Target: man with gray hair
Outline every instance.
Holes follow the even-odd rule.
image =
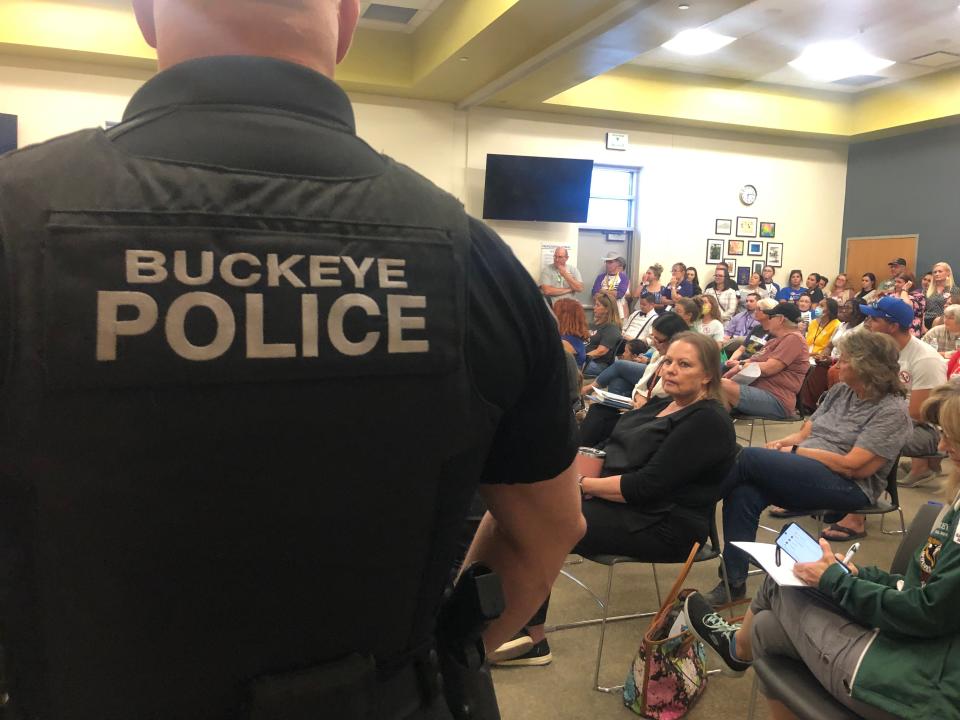
[[[162,71],[135,93],[119,126],[65,136],[0,158],[0,222],[5,284],[0,299],[3,400],[0,412],[0,614],[15,717],[82,720],[173,719],[450,719],[437,655],[449,646],[476,660],[512,636],[544,600],[568,552],[585,531],[575,473],[576,429],[567,397],[565,365],[556,326],[535,284],[499,238],[423,177],[374,151],[357,137],[350,99],[331,79],[358,22],[360,0],[135,0],[136,16]],[[440,642],[437,617],[458,549],[463,519],[478,487],[489,508],[465,561],[489,566],[502,580],[506,609],[480,636],[485,618],[496,614],[495,597],[479,612],[460,615]]]

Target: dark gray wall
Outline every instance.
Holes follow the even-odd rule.
[[[957,272],[960,265],[960,127],[944,127],[892,138],[851,145],[849,151],[843,231],[845,258],[845,242],[847,237],[907,234],[919,234],[918,267],[921,273],[929,270],[934,262],[945,260],[951,263]]]

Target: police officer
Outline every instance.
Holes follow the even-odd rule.
[[[349,99],[329,78],[348,46],[360,11],[356,0],[136,0],[135,12],[162,70],[133,97],[120,125],[107,132],[85,130],[0,159],[2,399],[0,403],[0,611],[14,708],[22,717],[64,720],[152,718],[449,718],[433,676],[433,626],[464,516],[479,482],[489,509],[467,559],[490,565],[502,577],[508,610],[485,631],[487,648],[507,640],[536,609],[584,526],[571,465],[576,445],[556,330],[536,287],[495,234],[465,214],[457,201],[357,139]]]

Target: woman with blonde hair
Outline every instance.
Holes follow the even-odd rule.
[[[933,280],[927,289],[926,298],[926,307],[924,317],[924,324],[928,330],[937,318],[941,316],[951,294],[958,291],[954,278],[951,266],[945,262],[938,262],[932,267]]]
[[[612,293],[601,292],[594,295],[594,329],[585,348],[586,364],[584,368],[584,376],[595,377],[612,364],[615,358],[615,352],[621,338],[621,320],[617,301]]]
[[[960,593],[960,473],[956,470],[948,486],[947,503],[932,526],[928,540],[916,550],[904,574],[898,576],[876,567],[860,567],[849,561],[841,568],[842,556],[821,539],[822,558],[794,566],[793,573],[803,584],[819,592],[805,592],[792,588],[784,590],[768,576],[741,623],[733,626],[716,613],[698,592],[689,596],[685,611],[692,631],[723,661],[725,674],[741,675],[755,659],[770,655],[794,657],[807,665],[822,686],[858,717],[874,720],[897,718],[957,718],[960,705],[960,625],[956,606]],[[920,410],[925,421],[943,427],[942,450],[960,467],[960,384],[949,383],[934,389]],[[785,717],[781,704],[771,702],[772,717]]]
[[[846,273],[839,273],[833,282],[830,292],[829,297],[835,300],[838,304],[838,306],[842,306],[854,296],[854,290],[848,286],[848,278]]]
[[[662,265],[658,263],[653,263],[644,274],[641,285],[632,291],[632,298],[637,299],[644,295],[648,296],[655,309],[658,313],[663,311],[665,304],[662,297],[663,287],[660,280],[662,276],[664,269]]]

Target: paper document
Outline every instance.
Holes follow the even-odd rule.
[[[598,401],[604,404],[623,409],[633,409],[633,403],[632,398],[608,392],[599,388],[593,388],[593,395]]]
[[[759,365],[755,363],[744,365],[740,372],[733,376],[734,381],[742,385],[749,385],[762,375]]]
[[[732,544],[736,546],[756,559],[765,572],[781,586],[796,586],[807,587],[804,583],[794,575],[793,570],[795,563],[794,559],[785,552],[781,552],[781,565],[777,567],[775,557],[777,545],[765,543],[733,541]]]

